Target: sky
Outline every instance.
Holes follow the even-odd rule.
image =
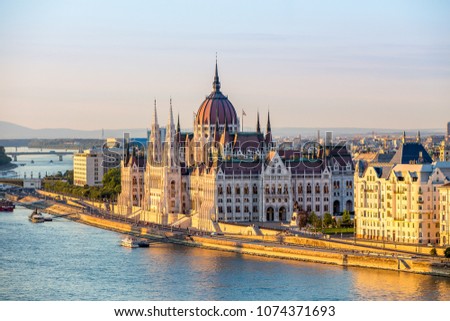
[[[93,130],[101,128],[150,128],[154,102],[156,98],[160,125],[167,122],[170,98],[184,128],[192,127],[194,113],[211,90],[217,51],[221,91],[228,96],[240,116],[245,109],[244,126],[255,126],[257,110],[262,114],[261,123],[266,124],[266,111],[270,110],[272,127],[340,127],[408,129],[443,128],[450,119],[450,1],[347,1],[160,1],[114,0],[64,1],[0,0],[0,120],[34,128],[67,128]]]

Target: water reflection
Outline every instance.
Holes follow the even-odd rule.
[[[0,240],[2,247],[0,254],[0,300],[280,300],[284,301],[293,300],[450,300],[450,279],[413,274],[358,268],[345,268],[337,266],[291,261],[285,261],[153,242],[149,248],[129,249],[119,246],[122,235],[61,219],[38,225],[29,223],[27,217],[29,210],[19,208],[12,214],[0,214]]]

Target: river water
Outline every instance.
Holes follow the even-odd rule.
[[[329,265],[271,259],[153,242],[149,248],[127,249],[119,245],[122,235],[60,218],[41,224],[30,223],[27,218],[31,210],[19,207],[12,213],[0,213],[0,300],[222,300],[450,300],[450,278],[446,278],[360,268],[346,268]]]
[[[16,162],[11,162],[19,166],[10,170],[0,170],[0,177],[19,178],[23,178],[26,174],[26,177],[38,177],[40,173],[43,178],[46,174],[50,175],[55,174],[59,171],[63,173],[67,170],[73,170],[73,155],[63,155],[63,160],[60,162],[56,152],[61,151],[66,152],[66,150],[54,150],[56,155],[19,155]],[[50,149],[43,149],[23,147],[13,148],[15,147],[6,147],[5,152],[50,152]],[[68,152],[72,152],[69,149]]]
[[[155,242],[149,249],[127,249],[120,246],[120,234],[76,223],[60,218],[44,224],[31,224],[27,219],[30,210],[18,208],[12,213],[0,213],[0,300],[450,300],[450,279],[446,278],[359,268],[346,268],[328,265],[269,259],[216,251],[185,247]],[[18,156],[17,164],[25,164],[10,171],[0,172],[0,176],[17,177],[53,174],[73,168],[73,157],[65,154],[61,163],[55,155]],[[40,151],[40,149],[19,148],[18,151]],[[16,151],[8,147],[6,151]]]

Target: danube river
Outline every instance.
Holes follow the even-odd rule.
[[[152,243],[150,248],[127,249],[119,245],[122,236],[116,233],[73,222],[62,218],[41,224],[32,224],[26,219],[31,210],[19,207],[12,213],[0,213],[0,300],[450,300],[450,278],[446,278],[359,268],[345,268],[337,266],[270,259],[161,243]]]
[[[46,174],[50,175],[55,174],[59,171],[63,173],[67,170],[73,169],[73,155],[64,155],[62,161],[59,161],[57,154],[58,151],[66,152],[66,150],[55,150],[55,155],[19,155],[17,158],[17,162],[11,162],[17,165],[17,167],[13,169],[0,171],[0,177],[11,177],[23,178],[24,176],[29,177],[32,175],[37,178],[40,174],[43,178]],[[43,149],[23,147],[16,148],[10,147],[5,147],[6,152],[50,152],[50,149]],[[68,152],[72,152],[69,149]]]

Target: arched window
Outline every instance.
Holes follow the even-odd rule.
[[[324,194],[328,194],[329,192],[329,188],[327,183],[326,182],[323,188]]]
[[[227,195],[231,195],[231,187],[229,183],[227,186]]]
[[[311,186],[308,182],[307,187],[307,194],[311,194]]]
[[[317,184],[316,182],[315,193],[320,194],[320,186],[318,182]]]
[[[278,184],[278,191],[277,189],[278,194],[282,194],[282,185],[280,184]]]
[[[223,194],[223,189],[222,185],[219,185],[218,188],[218,194],[221,195]]]
[[[258,189],[256,184],[253,184],[253,194],[256,194],[254,195],[258,194]]]
[[[236,185],[235,189],[235,193],[236,195],[240,195],[241,192],[240,187],[239,185]]]
[[[249,188],[247,184],[245,184],[244,189],[244,195],[248,195],[249,193]]]
[[[302,184],[299,184],[298,187],[298,194],[302,194],[303,192],[303,188]]]
[[[288,185],[286,183],[284,186],[284,194],[288,194],[289,193],[288,189]]]
[[[137,178],[135,177],[133,177],[132,185],[133,183],[133,185],[137,185]]]
[[[270,194],[270,189],[269,184],[266,184],[265,187],[265,192],[266,194]]]
[[[276,193],[275,184],[272,184],[271,191],[272,194],[275,194]]]

